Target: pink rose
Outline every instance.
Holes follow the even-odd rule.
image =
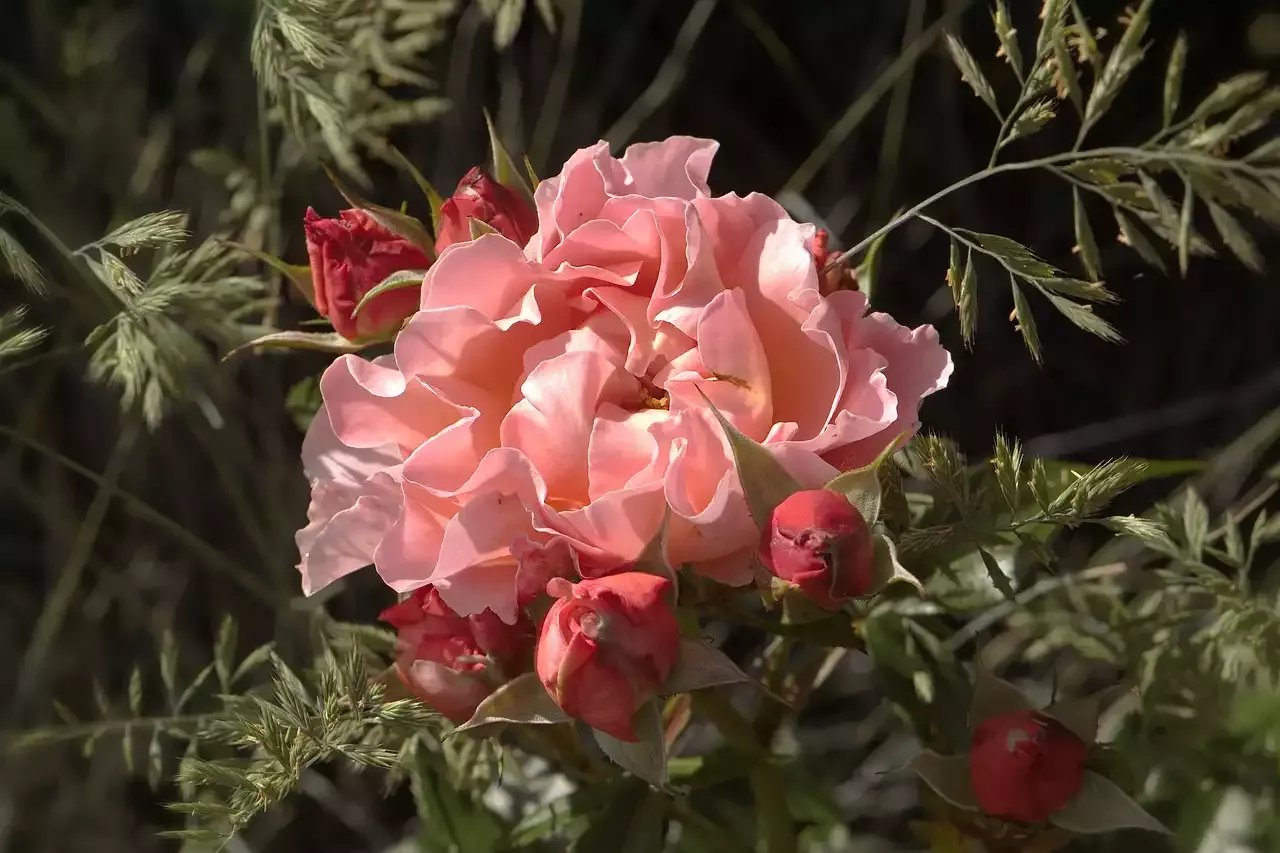
[[[679,632],[676,619],[666,600],[673,584],[666,578],[645,573],[627,572],[573,584],[563,579],[552,580],[546,591],[558,598],[545,618],[535,652],[535,669],[545,688],[565,713],[621,740],[637,742],[631,721],[638,709],[652,697],[671,673],[679,653]]]
[[[420,293],[414,288],[395,289],[372,300],[356,318],[351,313],[367,293],[393,273],[408,270],[426,270],[432,262],[418,247],[379,225],[365,211],[344,209],[337,219],[324,219],[309,207],[303,220],[314,291],[315,307],[345,339],[358,340],[380,337],[396,330],[417,308]]]
[[[1029,709],[995,716],[983,720],[975,729],[970,754],[970,775],[975,798],[983,811],[993,816],[1029,823],[1043,822],[1066,805],[1082,786],[1087,747],[1081,739],[1056,720]]]
[[[837,609],[845,601],[868,593],[873,583],[873,546],[870,529],[860,512],[840,493],[825,489],[797,491],[776,507],[761,538],[760,549],[761,563],[775,576],[794,585],[817,604],[828,609]]]
[[[523,246],[537,229],[537,215],[523,194],[495,180],[479,167],[473,167],[460,181],[454,193],[441,207],[441,220],[435,246],[438,253],[454,243],[471,241],[470,218],[488,225],[500,234]]]
[[[931,326],[908,330],[883,313],[868,314],[865,296],[855,291],[820,292],[813,226],[794,222],[776,202],[760,194],[711,196],[706,181],[716,142],[676,137],[629,147],[622,158],[612,158],[603,142],[572,155],[560,175],[542,181],[535,195],[539,229],[524,247],[497,233],[449,248],[427,272],[419,309],[395,339],[394,358],[373,362],[351,355],[340,357],[321,378],[325,414],[311,428],[323,434],[303,452],[315,486],[306,541],[326,545],[303,552],[304,585],[312,590],[352,569],[359,553],[397,591],[432,583],[452,609],[464,615],[490,608],[510,623],[516,618],[521,559],[512,553],[513,542],[567,542],[583,575],[605,574],[637,558],[669,513],[666,558],[728,583],[748,583],[760,535],[747,510],[729,450],[703,394],[741,431],[769,447],[803,487],[817,488],[841,470],[869,463],[899,434],[916,430],[920,399],[945,385],[953,365]],[[386,459],[382,471],[344,472],[340,485],[329,486],[329,453]],[[343,532],[328,535],[326,516]]]
[[[408,598],[385,610],[379,618],[397,628],[396,669],[403,682],[425,703],[455,723],[465,722],[474,712],[478,704],[510,675],[515,674],[515,669],[532,644],[532,626],[524,620],[511,627],[487,610],[475,616],[461,617],[446,605],[435,590],[428,586],[418,589]]]

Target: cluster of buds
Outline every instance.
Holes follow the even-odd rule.
[[[485,169],[474,167],[462,178],[453,194],[439,206],[433,245],[414,240],[394,231],[367,209],[342,210],[336,218],[323,218],[311,208],[305,213],[304,226],[309,262],[309,296],[315,308],[344,339],[355,342],[378,340],[394,333],[419,307],[422,280],[437,255],[452,245],[471,240],[478,230],[492,230],[524,245],[536,232],[537,218],[530,199],[521,190],[496,181]],[[409,285],[389,288],[370,297],[371,292],[394,277]]]

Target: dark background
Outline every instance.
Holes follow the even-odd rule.
[[[300,435],[281,402],[292,383],[320,369],[324,358],[302,354],[225,364],[216,418],[186,405],[122,460],[119,484],[265,580],[279,598],[258,601],[174,534],[160,531],[125,497],[111,501],[87,544],[81,528],[100,492],[71,463],[102,473],[116,448],[119,422],[113,393],[88,383],[75,345],[93,325],[92,312],[74,303],[33,305],[33,316],[57,330],[38,365],[0,373],[0,420],[46,448],[0,438],[0,700],[10,731],[55,724],[53,698],[92,720],[94,680],[102,682],[115,718],[127,718],[126,686],[133,661],[153,659],[159,632],[174,626],[188,677],[202,665],[223,612],[240,620],[244,646],[275,636],[286,643],[299,619],[292,533],[305,517],[306,488],[295,458]],[[972,354],[963,348],[944,282],[947,242],[923,226],[902,227],[886,244],[873,301],[905,324],[936,323],[958,363],[950,388],[927,403],[924,422],[976,454],[986,453],[997,428],[1022,439],[1038,455],[1094,461],[1121,454],[1158,458],[1202,457],[1241,433],[1280,401],[1280,296],[1272,273],[1256,277],[1231,258],[1193,259],[1187,279],[1153,270],[1101,228],[1106,210],[1096,212],[1107,282],[1125,301],[1102,310],[1129,340],[1123,347],[1092,339],[1046,309],[1037,314],[1047,364],[1035,366],[1010,322],[1007,289],[995,282],[981,290],[979,341]],[[250,164],[258,141],[257,100],[248,54],[252,2],[0,0],[0,190],[24,202],[71,246],[88,242],[128,216],[164,208],[188,209],[197,235],[216,229],[220,213],[237,199],[222,177],[196,165],[193,152],[215,150]],[[564,108],[534,159],[540,175],[552,174],[570,151],[603,137],[619,143],[688,133],[721,140],[711,182],[717,192],[777,192],[897,53],[913,17],[929,24],[951,4],[902,0],[720,0],[682,59],[674,45],[695,4],[665,0],[587,0]],[[897,210],[984,166],[997,128],[936,43],[835,151],[801,196],[845,246],[858,241]],[[0,779],[0,851],[166,850],[151,834],[173,822],[155,804],[176,792],[126,780],[114,729],[86,761],[76,745],[4,755]],[[510,148],[535,134],[558,43],[531,11],[513,47],[499,55],[479,11],[465,3],[454,37],[432,55],[432,73],[455,109],[432,125],[394,133],[395,143],[444,190],[486,154],[481,105],[494,110]],[[1280,4],[1264,0],[1166,1],[1157,4],[1148,58],[1091,144],[1137,143],[1158,129],[1165,58],[1178,30],[1188,32],[1190,48],[1183,103],[1194,103],[1221,79],[1248,68],[1280,69]],[[251,850],[385,850],[412,807],[403,795],[382,804],[376,783],[326,778],[263,821]],[[1070,192],[1052,177],[1023,173],[993,179],[937,205],[942,220],[1015,238],[1073,271]],[[304,261],[300,216],[308,204],[330,215],[342,201],[316,168],[299,168],[283,188],[278,224],[285,259]],[[68,564],[84,556],[80,581],[67,594],[51,651],[20,677],[29,640]],[[965,13],[959,30],[1005,99],[1015,84],[999,60],[984,3]],[[1069,148],[1076,125],[1067,112],[1043,132],[1004,150],[1005,160]],[[366,577],[332,604],[346,617],[371,620],[383,598]],[[391,170],[374,167],[377,200],[393,206],[416,191]],[[1123,3],[1083,2],[1094,23],[1114,31]],[[674,84],[637,113],[663,67],[677,72]],[[1035,28],[1033,4],[1014,3],[1025,40]],[[1280,240],[1259,227],[1258,242],[1274,262]],[[160,700],[149,687],[143,705]]]

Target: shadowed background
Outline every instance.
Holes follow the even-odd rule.
[[[453,108],[426,125],[390,129],[389,137],[443,192],[486,153],[482,106],[488,107],[510,149],[527,150],[539,175],[553,174],[570,151],[604,137],[615,146],[679,133],[721,140],[710,183],[715,191],[776,193],[796,216],[824,223],[843,246],[853,245],[895,212],[985,165],[997,129],[929,31],[949,14],[1003,97],[1013,98],[1014,82],[998,58],[985,4],[896,0],[780,4],[763,0],[559,0],[555,34],[530,10],[512,46],[498,53],[480,7],[462,2],[427,70]],[[186,672],[202,666],[223,612],[238,618],[244,648],[274,637],[286,650],[303,637],[292,534],[305,517],[306,487],[296,457],[301,434],[282,401],[293,384],[324,367],[325,358],[308,354],[236,359],[216,369],[201,405],[184,404],[152,435],[121,420],[113,393],[88,383],[77,344],[104,316],[89,296],[33,304],[32,318],[55,329],[39,358],[0,373],[0,649],[0,703],[7,731],[57,723],[53,700],[94,719],[94,682],[102,683],[112,719],[130,718],[127,683],[134,661],[153,661],[159,633],[173,626]],[[274,155],[264,173],[259,101],[249,57],[253,2],[5,0],[0,7],[0,190],[24,203],[71,247],[87,243],[121,220],[163,208],[187,210],[195,234],[242,228],[291,262],[305,261],[300,221],[308,204],[328,216],[344,205],[318,168]],[[981,288],[976,349],[964,351],[946,285],[947,242],[921,224],[895,231],[884,247],[873,304],[909,325],[935,323],[958,363],[950,388],[925,406],[925,424],[983,455],[997,428],[1019,438],[1037,455],[1093,462],[1121,454],[1173,459],[1202,457],[1227,443],[1280,403],[1280,297],[1272,272],[1256,277],[1231,257],[1193,260],[1186,279],[1153,270],[1099,227],[1107,283],[1124,301],[1101,309],[1129,341],[1120,347],[1090,337],[1046,309],[1038,317],[1046,365],[1036,366],[1007,316],[1011,306],[1003,285]],[[170,798],[174,756],[164,754],[158,794],[147,785],[149,729],[134,726],[138,780],[129,781],[113,728],[90,759],[75,744],[0,756],[0,851],[131,851],[177,849],[152,834],[174,822],[156,803]],[[1196,102],[1219,80],[1245,69],[1280,70],[1280,9],[1266,0],[1159,3],[1148,40],[1156,45],[1092,143],[1139,142],[1158,129],[1165,56],[1179,29],[1190,37],[1184,103]],[[264,818],[238,850],[382,851],[396,843],[413,807],[403,793],[384,801],[371,779],[316,772],[300,795]],[[1069,191],[1052,177],[1026,173],[998,177],[938,204],[939,217],[971,229],[1008,235],[1077,274]],[[912,788],[870,781],[888,793],[845,792],[857,830],[904,842]],[[371,620],[388,596],[366,572],[329,604],[348,619]],[[1070,147],[1076,123],[1068,117],[1002,153],[1018,160]],[[373,197],[387,206],[418,197],[414,185],[386,165],[372,163]],[[1123,3],[1083,2],[1094,24],[1114,30]],[[1280,260],[1276,235],[1258,229],[1259,245],[1270,261]],[[916,61],[885,72],[910,45],[927,46]],[[285,325],[308,315],[296,301],[280,308]],[[160,696],[147,688],[138,704],[143,718]],[[274,151],[282,130],[272,126],[264,149]],[[1025,32],[1035,15],[1014,10]]]

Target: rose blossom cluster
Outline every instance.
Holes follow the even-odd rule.
[[[414,691],[451,718],[462,719],[501,679],[530,666],[563,711],[621,739],[634,739],[630,715],[656,692],[675,666],[678,638],[670,580],[635,570],[638,557],[655,541],[662,541],[662,561],[734,587],[754,583],[757,564],[826,608],[868,592],[871,545],[866,523],[842,494],[817,492],[841,472],[865,466],[916,426],[921,398],[945,386],[953,365],[932,327],[904,328],[884,313],[869,313],[864,293],[832,286],[825,238],[765,195],[712,195],[706,181],[717,142],[687,137],[632,145],[617,159],[602,142],[573,154],[559,175],[540,182],[531,198],[473,171],[444,206],[433,259],[351,210],[340,220],[307,219],[317,306],[345,336],[350,308],[395,267],[426,270],[421,287],[378,295],[362,312],[351,334],[395,333],[392,353],[372,359],[343,354],[325,372],[320,383],[324,403],[303,441],[303,462],[312,487],[307,526],[297,534],[304,590],[309,594],[370,563],[389,587],[413,595],[384,615],[402,633],[397,668]],[[803,490],[786,501],[763,532],[753,520],[718,413],[742,434],[763,446]],[[490,226],[475,240],[470,218]]]

